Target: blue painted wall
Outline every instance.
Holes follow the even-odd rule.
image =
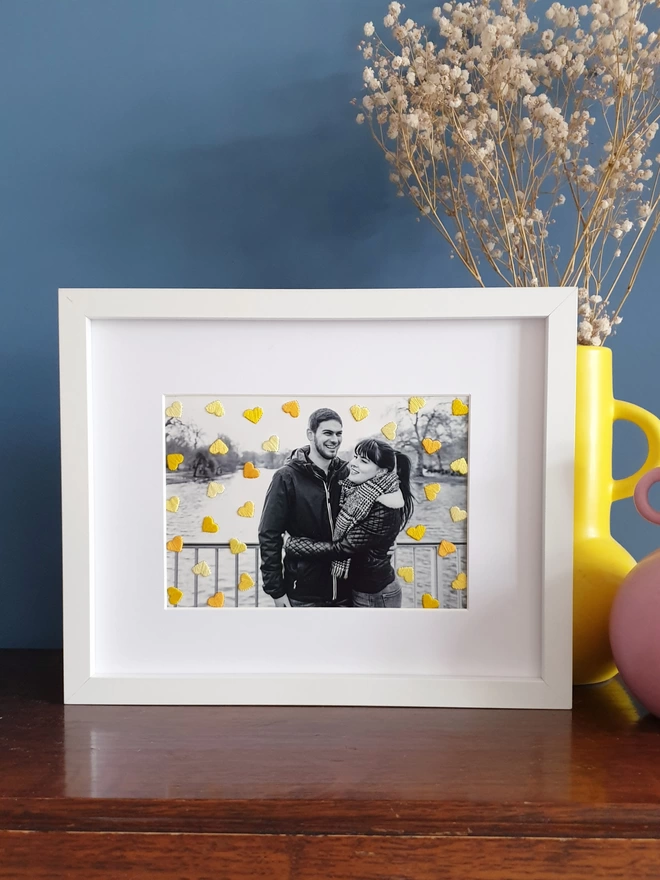
[[[360,93],[362,60],[355,50],[364,20],[383,18],[382,0],[112,0],[4,0],[0,7],[0,244],[0,404],[2,479],[0,483],[0,647],[55,647],[61,645],[61,606],[56,291],[58,287],[415,287],[471,284],[430,227],[417,223],[408,203],[395,198],[383,163],[364,128],[356,127],[350,98]],[[657,250],[651,255],[615,342],[616,394],[660,413],[660,300],[655,279],[660,268]],[[660,544],[660,531],[641,522],[630,502],[620,502],[613,511],[613,533],[638,557]],[[616,432],[616,476],[631,472],[644,456],[644,441],[627,425]],[[409,2],[409,14],[425,17],[433,3]]]

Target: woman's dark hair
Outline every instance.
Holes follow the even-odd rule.
[[[355,453],[373,462],[378,466],[389,471],[396,471],[404,499],[404,509],[406,522],[410,519],[414,508],[414,500],[410,484],[411,466],[410,460],[407,455],[396,450],[390,444],[375,438],[369,438],[359,442],[355,448]]]

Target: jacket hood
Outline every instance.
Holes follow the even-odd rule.
[[[310,446],[308,445],[293,450],[285,460],[284,465],[292,467],[298,470],[306,470],[313,474],[320,471],[309,458]],[[346,466],[346,462],[338,457],[330,461],[328,474],[332,474]]]

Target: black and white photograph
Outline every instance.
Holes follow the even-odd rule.
[[[467,557],[469,396],[461,395],[283,397],[220,395],[173,395],[164,398],[167,583],[164,590],[167,608],[311,608],[468,609]]]

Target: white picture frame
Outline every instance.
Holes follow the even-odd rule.
[[[572,696],[572,530],[577,289],[573,288],[495,289],[272,290],[62,289],[59,293],[64,610],[64,701],[78,704],[254,704],[432,706],[570,709]],[[196,629],[202,617],[155,610],[151,627],[140,592],[145,584],[131,570],[145,562],[132,534],[121,534],[108,502],[108,471],[130,471],[133,464],[114,462],[110,422],[103,422],[105,408],[136,407],[156,394],[218,392],[218,385],[228,381],[231,392],[255,393],[258,374],[282,394],[297,393],[314,370],[299,369],[294,350],[319,351],[325,340],[336,340],[330,360],[336,365],[343,335],[349,338],[344,374],[334,368],[343,394],[351,389],[350,363],[371,358],[378,370],[354,369],[355,393],[379,393],[377,382],[388,381],[399,389],[438,386],[438,392],[473,394],[482,382],[482,419],[471,409],[470,505],[468,554],[471,606],[459,635],[447,613],[390,610],[353,621],[362,609],[305,611],[303,627],[314,631],[315,643],[346,638],[341,650],[316,653],[288,611],[231,609],[212,638]],[[515,451],[498,454],[506,459],[506,484],[496,461],[489,461],[488,443],[511,422]],[[284,650],[293,640],[307,651],[298,671],[293,654],[278,665],[273,632]],[[129,480],[122,492],[126,511],[137,513],[146,502],[132,492]],[[493,547],[512,546],[519,535],[528,537],[499,567]],[[217,656],[238,632],[250,651]],[[249,359],[222,364],[223,352],[244,350],[256,339]],[[182,626],[180,658],[172,658],[172,617]],[[155,578],[162,578],[162,561],[150,558]],[[508,519],[491,514],[499,509],[512,511]],[[223,378],[209,380],[210,363]],[[392,643],[401,644],[401,655],[392,656]],[[324,378],[326,394],[334,387]]]

